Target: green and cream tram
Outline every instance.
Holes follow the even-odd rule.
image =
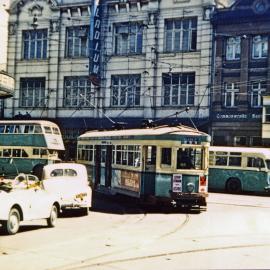
[[[104,131],[90,131],[85,133],[78,137],[77,154],[77,162],[85,164],[88,168],[89,174],[92,185],[96,191],[105,192],[112,194],[121,194],[137,198],[144,203],[165,204],[171,203],[175,206],[202,207],[206,207],[206,198],[208,194],[207,177],[208,179],[208,155],[210,140],[209,135],[187,126],[180,125],[178,126],[163,126],[147,128]]]

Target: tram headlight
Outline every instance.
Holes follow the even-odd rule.
[[[195,190],[195,185],[192,183],[188,183],[187,186],[187,190],[190,194],[191,193]]]

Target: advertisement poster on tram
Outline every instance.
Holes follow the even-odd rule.
[[[182,192],[182,174],[175,174],[173,175],[172,188],[173,192]]]

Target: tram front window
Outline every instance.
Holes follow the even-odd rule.
[[[177,150],[177,169],[202,169],[202,153],[201,149],[189,148],[182,148]]]

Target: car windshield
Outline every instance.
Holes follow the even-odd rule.
[[[30,175],[20,174],[14,178],[10,179],[8,179],[0,178],[0,190],[11,191],[9,190],[16,189],[28,189],[34,187],[36,188],[40,186],[40,183],[37,177],[33,175]]]

